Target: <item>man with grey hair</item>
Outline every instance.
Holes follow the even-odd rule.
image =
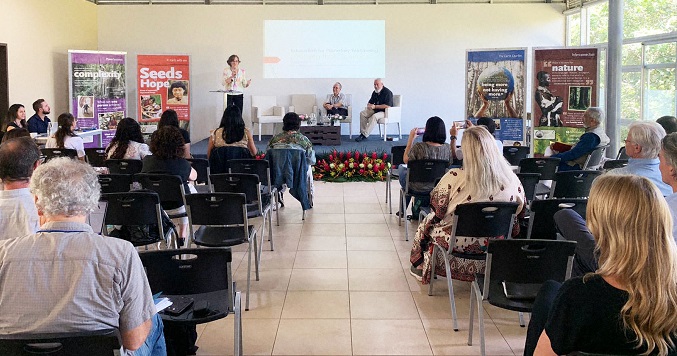
[[[585,112],[583,118],[583,123],[585,128],[585,132],[579,139],[579,140],[570,150],[552,155],[551,157],[556,157],[561,159],[559,166],[559,171],[574,170],[581,170],[588,156],[598,147],[609,145],[610,140],[602,128],[601,124],[604,120],[604,113],[602,109],[597,107],[590,107]]]
[[[388,88],[384,87],[381,78],[374,79],[374,91],[367,105],[367,108],[360,113],[360,136],[355,139],[355,141],[360,142],[367,139],[379,119],[383,119],[385,116],[385,109],[393,106],[393,94]]]
[[[85,223],[87,215],[98,206],[100,188],[95,171],[88,164],[66,158],[56,158],[38,167],[33,174],[30,184],[30,191],[34,195],[38,213],[46,221],[37,233],[0,242],[0,334],[27,334],[90,331],[112,328],[119,328],[124,348],[129,355],[166,355],[162,322],[157,314],[143,266],[136,250],[129,242],[95,234],[90,226]]]
[[[676,238],[677,242],[677,133],[672,133],[665,136],[662,140],[661,149],[658,156],[659,160],[659,167],[661,174],[662,180],[672,188],[672,194],[666,196],[666,200],[670,208],[673,219],[673,234]]]
[[[29,182],[34,170],[40,164],[40,150],[30,137],[18,137],[7,141],[0,145],[0,184],[2,188],[0,194],[0,240],[14,238],[34,233],[39,229],[40,221],[33,197],[29,189]]]
[[[666,136],[665,131],[661,125],[655,122],[635,122],[629,126],[628,134],[625,143],[626,154],[629,155],[628,166],[611,170],[610,173],[623,174],[631,174],[645,177],[652,181],[660,190],[664,196],[672,195],[672,188],[667,184],[663,182],[659,168],[659,161],[658,157],[661,147],[661,140]]]

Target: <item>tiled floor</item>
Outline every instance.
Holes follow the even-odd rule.
[[[302,222],[300,204],[287,194],[285,198],[286,207],[280,210],[280,226],[274,226],[275,251],[269,251],[270,244],[264,244],[259,282],[252,280],[250,310],[243,313],[244,354],[252,355],[479,355],[479,334],[476,321],[474,346],[467,346],[470,289],[467,283],[454,283],[460,331],[453,332],[446,282],[442,278],[435,283],[435,296],[427,296],[427,289],[408,273],[411,242],[404,239],[404,227],[398,226],[396,215],[390,215],[385,200],[385,183],[330,183],[316,182],[315,207],[307,213],[306,220]],[[519,326],[517,314],[485,305],[485,327],[487,339],[487,353],[493,355],[522,355],[526,329]],[[233,317],[198,326],[198,355],[230,355],[233,351]],[[239,290],[245,288],[247,261],[244,248],[235,248],[233,267]],[[396,180],[392,184],[396,201],[398,185]],[[410,226],[410,238],[414,234],[416,225]],[[244,290],[242,296],[243,310],[245,297]]]

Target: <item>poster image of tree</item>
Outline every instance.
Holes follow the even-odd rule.
[[[586,109],[592,106],[596,106],[598,101],[598,48],[562,48],[558,49],[534,49],[533,105],[532,110],[534,130],[533,144],[535,156],[542,156],[553,142],[560,142],[570,145],[575,144],[580,136],[584,132],[583,115]]]
[[[525,115],[526,49],[492,49],[490,50],[468,50],[466,68],[466,118],[473,120],[482,117],[493,118],[497,125],[494,135],[505,144],[524,144],[525,136],[524,119]]]

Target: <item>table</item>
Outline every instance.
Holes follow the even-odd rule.
[[[75,134],[82,138],[84,143],[84,148],[98,148],[102,147],[102,134],[103,130],[99,129],[94,130],[84,131],[75,131]],[[39,145],[45,145],[48,139],[47,134],[41,134],[34,138],[35,142]]]
[[[324,125],[310,125],[304,126],[303,124],[300,128],[300,132],[307,137],[311,142],[314,145],[336,146],[341,145],[341,129],[340,124],[338,126]]]

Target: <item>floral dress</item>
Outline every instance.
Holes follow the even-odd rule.
[[[431,205],[432,211],[419,225],[414,239],[410,258],[410,262],[415,266],[422,265],[423,284],[429,284],[431,276],[431,257],[435,241],[447,250],[450,242],[453,214],[457,205],[462,203],[494,201],[519,203],[518,218],[523,217],[525,197],[521,183],[515,174],[511,174],[508,184],[492,195],[481,197],[474,197],[469,195],[465,186],[465,170],[461,169],[453,169],[446,173],[431,193]],[[485,268],[485,259],[477,260],[452,257],[450,267],[453,279],[465,281],[473,281],[475,273],[483,273]],[[457,236],[454,251],[470,254],[482,254],[486,252],[489,238],[483,238],[461,237]],[[438,252],[435,270],[437,274],[442,276],[446,275],[443,256]],[[512,235],[515,236],[519,231],[519,223],[514,224]]]

